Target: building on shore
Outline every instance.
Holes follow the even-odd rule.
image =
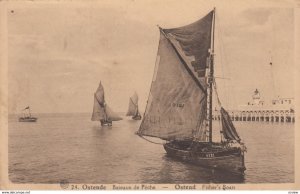
[[[278,122],[295,122],[294,98],[284,98],[278,97],[270,102],[266,102],[261,99],[260,92],[256,89],[252,97],[252,102],[249,102],[245,105],[240,106],[238,109],[228,111],[233,121],[245,121]],[[213,120],[220,120],[221,116],[218,111],[214,111]]]

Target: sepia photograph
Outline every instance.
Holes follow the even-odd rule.
[[[185,1],[175,0],[142,0],[54,1],[0,1],[1,52],[0,56],[1,90],[1,165],[0,187],[6,189],[118,190],[205,190],[274,189],[299,189],[299,173],[297,154],[299,148],[297,122],[297,56],[298,24],[300,2],[287,0],[276,1],[270,0],[255,1],[219,0],[212,1],[196,0]]]

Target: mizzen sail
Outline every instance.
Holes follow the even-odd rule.
[[[221,108],[221,113],[222,127],[223,135],[226,140],[235,140],[239,142],[241,140],[235,128],[227,111],[222,107]]]

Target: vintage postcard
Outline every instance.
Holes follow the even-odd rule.
[[[299,22],[300,1],[284,0],[241,1],[233,0],[204,1],[200,0],[146,0],[50,1],[0,1],[1,50],[0,54],[1,114],[1,164],[0,189],[5,190],[19,189],[64,190],[269,190],[281,189],[292,191],[299,189],[299,101]]]

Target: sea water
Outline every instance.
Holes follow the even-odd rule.
[[[117,183],[224,183],[294,183],[294,123],[241,122],[234,122],[237,130],[247,147],[245,158],[246,171],[244,177],[236,177],[229,174],[182,162],[168,157],[162,145],[151,143],[134,134],[139,128],[140,122],[124,117],[123,121],[113,122],[113,127],[101,127],[99,122],[92,122],[89,114],[39,114],[37,123],[18,122],[18,117],[10,114],[8,126],[8,160],[9,179],[14,183],[58,183],[65,179],[72,183],[108,184]],[[218,131],[214,131],[214,138],[218,139],[220,135]],[[218,128],[218,122],[214,120],[214,128]],[[154,139],[158,144],[163,141]]]

